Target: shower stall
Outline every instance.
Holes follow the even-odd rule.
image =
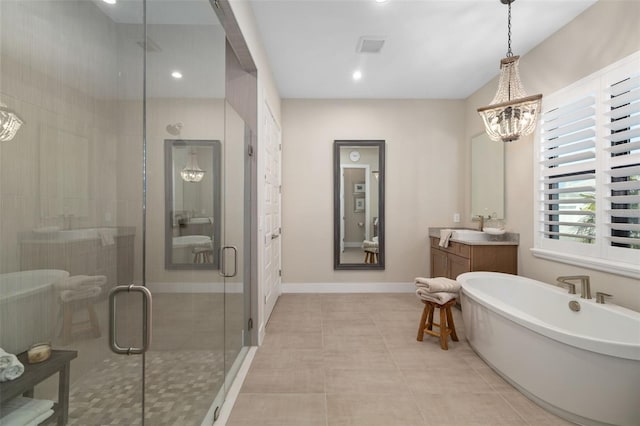
[[[55,402],[40,413],[26,411],[23,415],[51,416],[45,421],[52,424],[99,425],[103,424],[196,425],[213,423],[254,336],[251,320],[255,159],[250,153],[256,137],[256,70],[227,0],[1,0],[0,9],[0,349],[18,355],[26,369],[21,377],[0,383],[0,417],[18,414],[11,408],[32,400]],[[51,345],[51,358],[29,364],[27,350],[39,344]],[[190,147],[190,151],[178,152],[169,162],[167,146]],[[55,359],[66,359],[67,370],[54,367]],[[181,259],[170,257],[180,242]]]

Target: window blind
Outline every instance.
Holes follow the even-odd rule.
[[[594,242],[596,234],[596,174],[596,97],[594,93],[581,93],[578,97],[566,99],[561,103],[543,109],[541,131],[542,136],[540,165],[541,169],[540,231],[544,239],[565,240],[589,244]]]
[[[626,248],[640,251],[640,74],[636,69],[634,74],[618,76],[612,81],[606,81],[604,101],[605,142],[607,183],[604,192],[607,205],[605,215],[606,240],[610,246]]]
[[[640,278],[640,52],[637,52],[557,92],[545,96],[535,142],[536,150],[536,216],[533,255],[545,258]]]

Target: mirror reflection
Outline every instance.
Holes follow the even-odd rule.
[[[334,269],[384,269],[384,141],[334,141]]]
[[[481,216],[485,218],[489,216],[494,219],[504,219],[504,143],[492,141],[487,134],[484,132],[472,138],[471,142],[472,154],[472,174],[471,178],[472,192],[472,217]]]
[[[220,140],[165,140],[165,187],[166,213],[165,264],[167,269],[219,269],[218,253],[220,246]]]

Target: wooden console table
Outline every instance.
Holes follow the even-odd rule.
[[[34,387],[39,383],[56,373],[59,373],[58,400],[53,406],[54,414],[45,422],[50,424],[53,420],[57,420],[57,425],[66,425],[68,418],[69,384],[70,374],[70,361],[77,357],[77,351],[69,350],[53,350],[51,356],[48,360],[35,364],[28,364],[26,352],[18,355],[19,361],[24,365],[25,369],[24,373],[18,378],[14,380],[0,383],[0,405],[5,401],[20,395],[33,398],[34,394]]]

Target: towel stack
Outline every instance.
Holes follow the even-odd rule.
[[[442,305],[457,297],[460,289],[460,284],[456,281],[444,277],[428,278],[417,277],[415,280],[415,284],[417,288],[416,294],[420,299],[434,302]]]
[[[101,286],[107,282],[106,276],[100,275],[94,276],[80,275],[76,275],[60,281],[55,284],[56,288],[60,291],[60,299],[64,302],[68,302],[76,300],[83,300],[98,296],[101,292]]]
[[[0,419],[0,424],[10,426],[34,426],[43,422],[51,416],[54,412],[52,408],[54,403],[53,401],[45,400],[39,400],[19,396],[3,403],[2,412],[2,416]]]
[[[16,379],[22,375],[24,371],[24,365],[19,361],[15,355],[7,353],[0,347],[0,382],[3,382]]]

